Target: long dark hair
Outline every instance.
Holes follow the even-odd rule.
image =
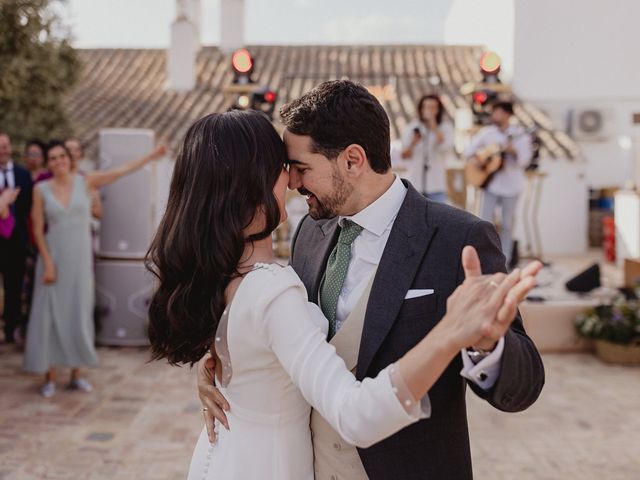
[[[444,106],[439,96],[435,94],[427,94],[422,96],[419,100],[416,105],[418,118],[419,118],[421,122],[425,122],[422,114],[422,110],[424,102],[428,100],[433,100],[437,102],[438,107],[438,111],[436,115],[436,122],[439,126],[442,122],[444,113]]]
[[[239,275],[238,265],[247,243],[263,239],[270,235],[280,222],[280,212],[273,188],[288,158],[284,144],[267,118],[260,112],[232,111],[207,116],[194,123],[187,132],[174,169],[166,211],[147,254],[147,267],[157,278],[160,283],[150,302],[148,331],[153,359],[166,358],[170,364],[192,364],[198,361],[210,346],[225,306],[224,292],[231,279]],[[265,226],[261,232],[245,238],[244,229],[250,225],[258,211],[265,214]]]

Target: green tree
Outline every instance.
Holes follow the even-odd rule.
[[[64,96],[77,80],[80,67],[78,58],[70,43],[71,37],[69,29],[65,28],[59,14],[60,8],[66,0],[0,0],[0,128],[10,134],[16,151],[29,139],[36,138],[46,140],[52,138],[63,138],[70,133],[69,123],[63,102]]]

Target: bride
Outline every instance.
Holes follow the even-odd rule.
[[[364,448],[431,414],[428,391],[459,351],[482,337],[509,295],[520,298],[533,284],[530,277],[521,279],[517,270],[510,275],[498,274],[463,283],[449,299],[447,315],[411,351],[373,377],[358,382],[327,340],[327,321],[317,306],[308,302],[304,286],[292,268],[276,265],[271,242],[272,231],[286,218],[285,199],[288,181],[287,154],[283,143],[269,121],[261,113],[235,111],[202,117],[188,131],[174,169],[167,209],[148,255],[149,267],[160,280],[149,309],[149,335],[154,359],[167,359],[170,364],[194,364],[210,349],[216,358],[216,380],[231,409],[227,412],[228,428],[221,428],[215,443],[210,443],[203,428],[192,458],[188,479],[313,479],[313,453],[309,423],[310,407],[314,407],[347,442]],[[488,283],[495,287],[486,295]]]

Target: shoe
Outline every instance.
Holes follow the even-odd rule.
[[[56,392],[56,387],[54,382],[47,382],[41,387],[40,392],[41,396],[45,398],[50,398],[54,396]]]
[[[69,385],[69,388],[72,389],[81,391],[86,392],[91,392],[93,389],[92,385],[85,379],[83,378],[72,379]]]

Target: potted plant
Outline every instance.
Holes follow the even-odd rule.
[[[576,330],[582,336],[594,340],[596,354],[605,362],[629,365],[635,365],[640,364],[640,301],[619,298],[610,303],[599,305],[586,311],[576,319]]]

